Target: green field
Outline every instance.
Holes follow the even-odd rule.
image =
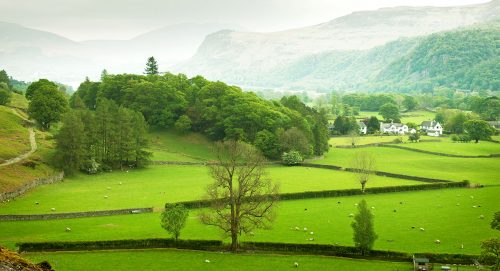
[[[0,106],[0,163],[6,160],[17,156],[26,152],[30,150],[29,133],[27,128],[23,126],[23,120],[19,116],[15,114],[11,108]]]
[[[351,157],[357,152],[364,152],[372,154],[376,160],[376,169],[380,171],[416,176],[450,180],[455,181],[470,180],[471,182],[485,184],[497,184],[500,177],[500,172],[498,169],[500,166],[500,159],[496,158],[465,158],[445,157],[436,155],[420,153],[401,149],[378,147],[366,147],[368,148],[350,149],[344,149],[338,148],[332,149],[325,155],[323,159],[314,160],[313,163],[320,164],[329,164],[347,167],[351,167]],[[403,146],[410,146],[410,144],[406,144]]]
[[[373,209],[375,217],[375,230],[379,237],[375,244],[375,249],[411,252],[427,252],[479,254],[479,241],[494,236],[500,236],[500,232],[490,229],[489,224],[493,215],[499,208],[497,197],[500,192],[500,187],[489,187],[480,189],[455,189],[396,193],[323,199],[294,200],[281,202],[277,211],[278,216],[271,230],[257,230],[253,236],[246,236],[242,240],[299,243],[308,243],[353,245],[351,224],[352,218],[348,215],[356,212],[355,203],[364,198]],[[96,240],[131,239],[169,237],[159,224],[159,213],[145,214],[60,220],[36,221],[0,222],[0,239],[3,244],[12,248],[16,242],[47,241]],[[221,239],[220,233],[216,228],[202,225],[197,218],[197,210],[192,210],[187,225],[180,237],[184,239]],[[307,226],[307,231],[295,230],[295,226],[301,229]],[[70,227],[73,232],[65,232],[65,227]],[[442,240],[440,245],[434,243],[435,239]],[[309,241],[309,237],[314,237],[315,241]],[[482,214],[485,219],[479,219]],[[312,230],[315,235],[309,235]],[[421,227],[426,230],[420,232]]]
[[[23,95],[16,93],[12,93],[10,103],[9,105],[15,107],[26,109],[28,108],[28,102],[24,95]]]
[[[399,146],[434,152],[450,154],[459,155],[470,155],[472,156],[481,155],[500,154],[500,144],[492,142],[485,141],[481,141],[478,143],[471,142],[469,143],[457,143],[453,142],[448,138],[443,138],[443,141],[439,142],[423,142],[403,144]]]
[[[163,161],[203,161],[212,159],[211,142],[201,134],[194,133],[182,134],[172,130],[167,131],[163,130],[161,131],[154,131],[150,133],[151,147],[153,154],[152,160]]]
[[[120,171],[92,176],[83,174],[67,178],[62,182],[56,184],[43,186],[8,203],[0,204],[0,213],[50,213],[51,208],[56,208],[56,212],[84,211],[144,207],[162,207],[165,202],[173,202],[200,199],[204,196],[206,186],[213,181],[208,173],[208,168],[203,166],[172,166],[152,166],[148,169],[125,171]],[[353,173],[314,168],[273,166],[269,168],[269,178],[280,185],[281,193],[327,190],[360,188]],[[369,187],[373,187],[421,184],[420,182],[376,176]],[[34,204],[39,201],[39,205]]]
[[[372,261],[320,256],[285,255],[239,254],[163,249],[153,250],[115,251],[56,253],[33,253],[25,254],[28,258],[36,262],[48,260],[56,271],[103,270],[151,270],[162,271],[185,270],[267,270],[271,271],[280,270],[295,270],[294,263],[298,262],[300,270],[309,270],[314,271],[328,267],[328,270],[349,271],[362,271],[366,270],[379,271],[410,271],[412,266],[410,263],[397,263],[381,261]],[[460,267],[460,270],[473,270],[467,267]],[[208,259],[211,263],[204,263]]]

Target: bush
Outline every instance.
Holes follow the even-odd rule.
[[[455,134],[451,135],[450,139],[454,142],[460,141],[459,140],[459,136]]]
[[[391,142],[398,144],[403,143],[403,139],[400,137],[396,138]]]
[[[412,142],[418,142],[420,138],[420,134],[417,132],[414,133],[409,135],[408,140]]]
[[[294,165],[299,165],[303,160],[303,159],[300,153],[296,151],[289,151],[291,152],[287,152],[283,153],[282,158],[283,164],[291,166]]]
[[[5,105],[9,103],[10,102],[11,94],[7,89],[0,88],[0,105]]]
[[[184,133],[190,130],[192,125],[192,122],[190,118],[186,115],[183,115],[179,117],[179,118],[175,123],[175,128],[179,131]]]

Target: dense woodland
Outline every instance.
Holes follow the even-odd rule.
[[[79,98],[87,108],[92,110],[98,107],[100,99],[104,98],[115,102],[120,106],[141,112],[149,125],[153,127],[166,128],[175,128],[203,133],[213,140],[235,139],[251,143],[257,146],[268,158],[273,159],[279,158],[283,152],[294,150],[300,151],[302,156],[320,155],[328,150],[328,136],[326,112],[319,111],[307,106],[295,96],[285,97],[278,101],[267,101],[250,92],[243,92],[240,88],[220,82],[211,82],[200,76],[189,78],[181,74],[175,75],[169,73],[162,75],[132,75],[128,74],[116,75],[109,75],[104,73],[100,82],[92,82],[88,80],[82,83],[71,99],[73,104]]]

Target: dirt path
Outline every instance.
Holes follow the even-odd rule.
[[[26,153],[23,154],[11,159],[7,160],[1,164],[0,163],[0,167],[10,165],[16,163],[25,159],[32,155],[37,149],[36,136],[33,127],[28,127],[29,132],[29,136],[31,148],[31,150]],[[12,109],[14,113],[23,119],[29,122],[31,122],[28,120],[20,114],[14,109]]]

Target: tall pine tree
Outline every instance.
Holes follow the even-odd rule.
[[[154,57],[152,55],[148,60],[146,64],[145,74],[150,75],[158,75],[159,73],[158,69],[158,65]]]

